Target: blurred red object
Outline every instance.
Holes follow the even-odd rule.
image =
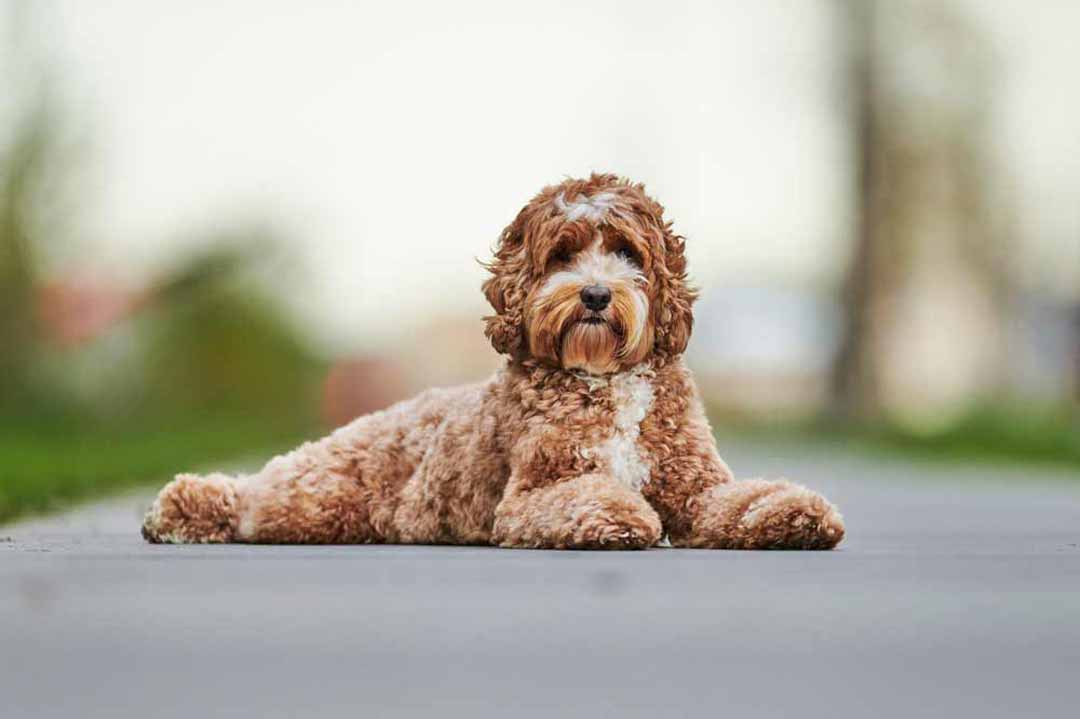
[[[61,280],[42,285],[37,288],[37,313],[46,338],[62,346],[73,346],[85,343],[101,335],[130,316],[140,308],[147,296],[145,292],[93,284],[88,282]]]
[[[383,409],[405,397],[408,393],[404,376],[397,362],[382,358],[350,358],[337,361],[331,368],[324,384],[323,413],[324,420],[331,426],[338,427],[361,415]]]

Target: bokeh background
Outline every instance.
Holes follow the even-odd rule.
[[[482,337],[481,266],[500,230],[540,186],[596,169],[643,180],[687,237],[692,274],[702,290],[690,355],[715,424],[726,440],[828,442],[957,462],[1050,462],[1080,468],[1080,42],[1080,4],[1053,1],[557,2],[103,2],[1,1],[0,15],[0,522],[211,464],[245,463],[428,386],[481,378],[500,362]]]

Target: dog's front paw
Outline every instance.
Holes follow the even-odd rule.
[[[565,547],[580,550],[644,550],[660,541],[661,528],[659,518],[631,514],[613,515],[601,514],[582,517],[566,543]]]
[[[644,549],[656,544],[662,536],[661,521],[653,508],[638,494],[602,475],[586,475],[551,486],[533,496],[523,497],[500,508],[493,530],[494,542],[505,547],[564,549]]]
[[[626,506],[620,503],[606,506],[602,503],[593,511],[587,511],[576,517],[567,534],[566,548],[587,549],[644,549],[654,545],[660,540],[662,533],[662,526],[659,518],[650,506],[642,502],[643,506]]]
[[[682,544],[688,546],[739,549],[832,549],[844,538],[845,529],[842,517],[835,506],[813,491],[787,481],[743,480],[717,486],[708,497],[694,525],[693,536]]]

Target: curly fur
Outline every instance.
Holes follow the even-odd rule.
[[[153,542],[347,543],[455,543],[537,548],[647,548],[668,537],[674,546],[746,549],[830,549],[842,540],[845,528],[837,510],[821,496],[788,481],[736,480],[719,456],[692,378],[681,359],[692,330],[695,293],[687,282],[684,243],[642,186],[611,175],[594,175],[545,188],[521,211],[499,239],[483,290],[495,313],[485,319],[486,336],[509,361],[491,379],[476,385],[430,390],[388,409],[359,418],[322,439],[273,459],[258,473],[242,477],[181,475],[163,488],[144,520],[143,535]],[[585,306],[581,291],[590,285],[607,288],[611,302],[599,309]]]

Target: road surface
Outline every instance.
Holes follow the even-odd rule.
[[[0,717],[50,717],[443,717],[1066,717],[1080,713],[1080,481],[1075,472],[924,464],[824,447],[780,448],[728,442],[728,460],[741,476],[787,474],[825,492],[844,512],[850,534],[839,550],[825,553],[756,553],[659,549],[634,553],[545,552],[443,547],[375,547],[150,546],[138,537],[139,516],[148,498],[134,497],[47,520],[0,528]]]

